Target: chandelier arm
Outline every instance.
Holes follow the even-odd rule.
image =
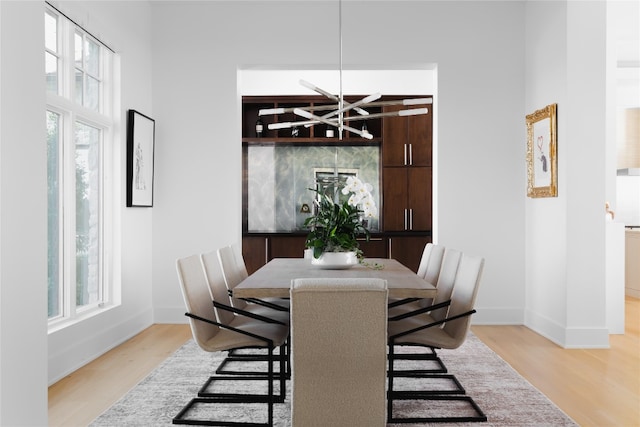
[[[367,105],[370,106],[383,106],[398,105],[402,105],[409,106],[414,105],[433,104],[433,98],[411,98],[409,99],[392,100],[382,101],[373,102]]]
[[[344,117],[343,121],[365,120],[369,119],[394,116],[402,116],[428,114],[428,108],[421,108],[417,109],[398,110],[404,113],[395,112],[381,113],[369,113],[365,116],[356,116]],[[407,99],[386,101],[372,102],[365,104],[370,107],[378,106],[401,105],[409,106],[426,104],[431,105],[433,102],[432,98],[415,98],[411,99]],[[329,118],[334,116],[336,112],[320,116],[324,118]],[[313,124],[304,124],[306,128],[313,126]],[[310,107],[301,108],[301,109],[310,110]]]
[[[303,86],[320,94],[325,96],[331,100],[340,103],[340,97],[339,97],[328,92],[300,78],[299,83]],[[361,114],[366,115],[369,113],[367,111],[356,107],[356,111]],[[343,100],[344,106],[349,105],[349,103]]]
[[[296,109],[293,113],[305,118],[318,121],[334,127],[340,128],[340,121],[336,121],[328,120],[304,110]],[[367,139],[371,139],[374,137],[367,132],[362,132],[361,130],[357,129],[347,126],[342,125],[343,129],[347,130],[360,136]]]
[[[344,118],[344,122],[365,120],[384,117],[417,115],[428,114],[428,108],[418,108],[416,109],[410,109],[384,113],[374,113],[367,116],[352,116]],[[309,127],[322,122],[319,120],[305,120],[307,121],[285,122],[272,123],[268,125],[268,129],[273,130],[302,126]],[[362,132],[350,127],[348,130],[353,133],[356,133],[362,136]],[[326,124],[331,124],[335,127],[339,126],[335,118],[334,120],[329,120],[326,122],[332,122]],[[300,108],[301,111],[306,111],[306,109]],[[296,108],[291,108],[291,113]],[[322,115],[320,118],[324,118]]]
[[[337,96],[330,93],[300,78],[299,82],[301,85],[330,99],[330,100],[339,102],[339,98]]]
[[[337,109],[339,105],[335,104],[329,105],[307,106],[290,107],[282,108],[262,109],[258,111],[258,115],[262,116],[265,115],[274,115],[288,113],[292,113],[294,109],[298,108],[301,109],[311,111],[311,110],[318,111],[323,111]]]
[[[351,104],[345,102],[344,107],[329,113],[322,116],[321,117],[325,118],[329,118],[334,116],[352,110],[350,109],[355,109],[360,105],[366,104],[375,101],[381,97],[381,93],[375,93],[364,98]],[[366,116],[369,115],[368,111]]]
[[[345,122],[352,121],[366,120],[371,119],[384,117],[403,116],[407,116],[428,114],[428,108],[417,108],[413,109],[402,110],[384,113],[374,113],[367,116],[355,116],[345,117],[344,120]]]
[[[291,113],[295,108],[299,108],[305,110],[323,111],[337,109],[339,104],[332,104],[330,105],[304,106],[297,107],[283,108],[260,109],[258,113],[259,116],[268,115],[274,115],[287,113]],[[379,101],[372,102],[365,104],[369,107],[397,105],[403,105],[410,106],[414,105],[433,104],[433,98],[412,98],[410,99]],[[355,107],[354,110],[360,110],[368,115],[370,113]]]
[[[319,123],[319,121],[311,120],[304,121],[290,122],[284,122],[272,123],[268,124],[268,130],[286,129],[294,127],[303,126],[312,126]]]

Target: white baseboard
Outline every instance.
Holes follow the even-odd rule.
[[[506,308],[484,307],[476,307],[476,312],[472,317],[472,324],[477,325],[520,325],[524,324],[524,313],[522,308]]]
[[[185,315],[186,310],[183,304],[178,306],[168,307],[162,307],[154,309],[154,323],[165,324],[183,324],[188,323],[188,319]]]
[[[569,328],[554,321],[546,317],[527,310],[525,313],[525,321],[524,325],[560,346],[564,348],[609,348],[609,333],[608,328],[604,327],[600,328]]]
[[[100,323],[100,327],[92,327],[90,333],[83,333],[87,330],[87,326],[77,326],[73,334],[73,340],[55,340],[58,348],[53,348],[50,337],[48,364],[48,385],[51,385],[131,338],[150,326],[152,322],[152,314],[149,309],[137,315],[116,323],[107,324],[116,316],[108,316],[108,321],[93,321],[93,325]],[[70,334],[66,331],[59,331],[58,334]]]

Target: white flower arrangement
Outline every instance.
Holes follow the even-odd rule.
[[[377,208],[371,192],[374,188],[368,183],[364,183],[358,178],[353,176],[349,176],[346,181],[346,185],[342,188],[342,194],[345,195],[352,193],[348,200],[348,204],[354,207],[361,209],[365,218],[375,218],[377,215]]]

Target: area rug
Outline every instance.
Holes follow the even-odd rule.
[[[470,332],[463,346],[455,350],[443,350],[437,351],[449,371],[453,373],[487,416],[488,421],[480,423],[459,423],[454,425],[493,426],[575,426],[576,423]],[[172,426],[172,419],[191,398],[196,396],[199,389],[224,357],[222,353],[209,354],[201,350],[193,341],[189,341],[90,425],[95,427],[108,426]],[[243,405],[231,405],[232,407],[217,406],[213,409],[216,417],[238,420],[244,417],[252,417],[262,410]],[[290,427],[290,382],[287,382],[287,401],[275,405],[274,424],[279,427]],[[431,401],[411,401],[410,405],[431,405]],[[450,424],[439,423],[434,425],[445,426]],[[415,407],[406,410],[416,411]],[[405,410],[399,406],[398,411]]]

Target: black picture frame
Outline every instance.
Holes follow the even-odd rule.
[[[128,110],[127,125],[127,165],[126,170],[127,188],[126,207],[153,207],[154,180],[155,125],[155,120],[135,110]]]

